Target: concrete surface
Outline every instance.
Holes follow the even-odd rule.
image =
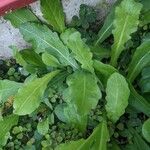
[[[13,28],[9,22],[0,17],[0,58],[6,59],[12,56],[12,50],[8,47],[11,45],[15,45],[19,48],[21,49],[27,47],[28,45],[23,39],[21,34],[20,34],[18,29]],[[62,2],[65,14],[66,14],[66,22],[69,23],[74,15],[78,15],[80,6],[82,4],[86,4],[92,6],[93,6],[98,10],[100,15],[99,16],[102,20],[110,9],[108,8],[116,1],[114,0],[62,0]],[[43,19],[42,16],[40,9],[39,1],[34,3],[30,6],[33,12],[41,19]]]

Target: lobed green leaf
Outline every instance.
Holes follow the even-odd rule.
[[[144,123],[142,127],[142,133],[145,139],[150,143],[150,119],[147,119]]]
[[[41,56],[37,54],[34,50],[30,49],[23,49],[23,50],[19,52],[19,51],[16,47],[12,46],[11,48],[13,49],[13,56],[16,60],[16,62],[22,66],[23,66],[23,68],[27,71],[32,74],[38,72],[36,71],[44,70],[42,71],[46,70],[46,66],[43,62]]]
[[[109,140],[109,132],[107,128],[107,124],[105,120],[103,120],[94,130],[92,134],[85,140],[86,139],[81,139],[77,141],[72,141],[68,143],[59,145],[60,146],[56,147],[56,150],[71,150],[69,149],[76,150],[89,150],[87,149],[96,150],[107,150],[107,143]]]
[[[41,78],[36,79],[30,82],[28,82],[20,89],[19,90],[14,99],[14,105],[13,103],[14,110],[14,114],[22,115],[26,115],[31,113],[39,107],[41,100],[49,82],[49,81],[59,73],[59,71],[55,71],[48,74]]]
[[[93,74],[83,71],[77,71],[67,79],[68,88],[65,92],[65,96],[64,97],[69,106],[69,111],[68,115],[69,113],[73,114],[70,116],[70,114],[68,120],[69,120],[80,127],[83,131],[87,122],[87,116],[90,111],[90,110],[95,108],[98,102],[101,97],[101,92],[97,84],[97,80],[95,76]]]
[[[60,67],[61,66],[58,60],[52,55],[47,52],[44,52],[42,55],[42,60],[44,63],[45,64],[48,66],[55,67]]]
[[[91,54],[90,49],[84,42],[81,38],[81,34],[77,31],[76,31],[73,29],[69,29],[67,30],[63,33],[61,34],[61,38],[66,45],[70,48],[73,53],[76,60],[80,63],[81,63],[81,67],[84,69],[91,71],[89,72],[94,72],[93,65],[92,56],[93,58],[92,52]]]
[[[146,67],[142,70],[142,77],[139,84],[143,93],[150,93],[150,66]]]
[[[13,26],[18,28],[18,26],[19,28],[21,24],[32,21],[33,22],[38,22],[38,20],[36,16],[32,13],[32,11],[26,8],[21,8],[23,9],[19,9],[7,14],[8,15],[4,16],[4,18],[10,21]]]
[[[2,103],[6,102],[9,97],[11,96],[15,96],[16,92],[17,94],[18,89],[22,87],[22,83],[18,83],[14,81],[4,80],[0,80],[0,103]]]
[[[131,93],[130,91],[129,103],[130,105],[139,111],[144,113],[145,115],[150,116],[150,103],[139,94],[137,92],[131,84],[130,85],[130,89]]]
[[[102,81],[105,86],[106,86],[108,78],[114,73],[117,72],[117,69],[110,65],[102,63],[102,62],[95,60],[94,61],[94,67],[96,71],[97,75],[98,78]]]
[[[53,28],[55,30],[61,33],[62,32],[65,30],[65,19],[62,5],[60,0],[41,0],[41,11],[42,9],[43,16]]]
[[[130,90],[129,89],[128,84],[125,79],[121,74],[117,73],[113,73],[110,77],[107,82],[106,93],[106,102],[107,100],[106,109],[108,118],[112,121],[115,122],[119,119],[121,115],[123,115],[128,104],[128,99],[130,94]]]
[[[106,39],[112,34],[113,26],[113,21],[115,17],[115,7],[119,4],[121,0],[118,0],[112,7],[109,14],[107,16],[105,20],[104,24],[98,33],[98,38],[95,43],[95,46],[101,43]]]
[[[112,47],[111,59],[111,63],[114,67],[115,66],[117,65],[117,61],[121,53],[124,49],[124,45],[131,37],[130,35],[136,31],[139,23],[138,19],[139,19],[140,12],[142,8],[142,6],[141,4],[136,2],[133,0],[123,0],[120,5],[116,8],[115,13],[115,19],[113,23],[115,29],[113,31],[114,39],[114,43]]]
[[[133,129],[133,133],[132,133],[134,137],[133,138],[134,145],[135,145],[137,150],[150,150],[150,147],[149,146],[142,138],[137,132],[137,131]]]
[[[68,49],[62,42],[59,37],[57,33],[51,31],[47,26],[39,24],[33,23],[26,23],[20,26],[20,30],[23,35],[25,40],[28,42],[32,43],[34,47],[36,52],[38,53],[43,52],[45,52],[45,50],[52,55],[57,58],[62,65],[68,65],[72,66],[72,67],[77,69],[78,67],[75,61],[71,56]]]
[[[134,80],[139,74],[143,68],[149,64],[150,64],[150,40],[147,40],[143,42],[136,50],[133,56],[132,60],[129,65],[128,70],[128,74],[127,78],[128,78],[130,82],[133,82]]]
[[[18,119],[20,118],[16,115],[12,115],[14,114],[4,117],[2,121],[0,121],[0,141],[2,141],[4,140],[2,139],[4,139],[6,135],[10,130],[13,126],[18,124]],[[0,142],[0,146],[1,146],[1,142]]]
[[[46,119],[38,123],[37,128],[38,132],[42,135],[46,135],[48,133],[49,127],[49,118],[46,118]]]

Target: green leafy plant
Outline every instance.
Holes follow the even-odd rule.
[[[140,13],[142,9],[142,4],[133,0],[123,0],[118,2],[111,11],[99,32],[96,40],[92,43],[87,40],[82,38],[82,34],[72,26],[68,27],[63,20],[65,20],[63,11],[60,0],[41,0],[41,8],[43,15],[47,22],[43,23],[28,9],[21,9],[7,15],[5,18],[11,21],[12,25],[18,28],[26,41],[31,44],[31,48],[20,51],[14,46],[11,47],[14,53],[14,57],[26,73],[27,79],[22,83],[18,83],[14,81],[4,80],[0,80],[0,101],[2,105],[2,112],[6,103],[11,96],[12,98],[12,103],[10,111],[11,115],[5,116],[3,113],[0,128],[2,132],[0,136],[1,141],[5,141],[0,147],[4,147],[8,139],[7,133],[11,130],[12,126],[17,125],[18,120],[25,117],[38,118],[35,123],[32,129],[37,131],[35,133],[31,132],[31,138],[26,142],[27,146],[23,148],[39,149],[43,146],[43,150],[49,149],[64,150],[68,150],[72,149],[77,150],[94,149],[92,150],[120,149],[125,148],[114,138],[122,134],[126,137],[126,134],[131,135],[130,141],[125,145],[126,149],[139,149],[139,141],[146,149],[150,149],[149,145],[145,142],[135,129],[129,126],[130,122],[126,123],[128,132],[116,133],[116,126],[119,130],[123,130],[122,124],[117,125],[125,113],[131,110],[141,112],[146,118],[150,117],[150,105],[147,97],[138,91],[138,86],[137,81],[143,69],[141,82],[140,84],[144,92],[150,90],[143,81],[147,76],[144,70],[150,63],[150,42],[149,38],[143,39],[140,45],[135,46],[133,35],[139,28],[140,17]],[[68,133],[67,129],[58,133],[51,128],[55,121],[65,124],[66,128],[72,126],[78,131],[71,138]],[[149,119],[143,125],[142,132],[145,139],[149,142]],[[82,17],[87,15],[86,10],[86,6],[80,17],[80,26],[88,27],[89,20]],[[107,43],[107,48],[104,44],[108,39],[112,33],[115,41]],[[15,131],[18,139],[25,137],[19,131]],[[90,113],[94,113],[96,109],[97,117],[94,122],[94,115],[91,117],[92,121],[90,121]],[[62,134],[66,131],[70,139]],[[25,129],[24,132],[30,132],[31,129]],[[16,140],[16,149],[20,143]],[[53,130],[49,137],[49,130]],[[130,55],[129,61],[125,58]],[[77,133],[82,133],[76,138]],[[42,139],[45,134],[45,140]],[[56,140],[51,143],[52,139]],[[93,19],[90,23],[94,23]],[[37,116],[41,113],[41,117]],[[2,129],[6,126],[5,130]],[[133,45],[128,43],[134,43]]]

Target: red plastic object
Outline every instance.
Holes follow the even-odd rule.
[[[10,11],[13,10],[24,7],[25,6],[35,1],[36,0],[0,0],[0,16],[1,16]]]

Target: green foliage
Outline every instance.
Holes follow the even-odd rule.
[[[82,150],[89,149],[96,150],[94,149],[103,150],[107,150],[107,143],[109,140],[109,133],[107,128],[107,124],[106,121],[102,121],[94,130],[92,134],[85,140],[86,139],[81,139],[77,141],[71,141],[70,143],[64,144],[61,145],[56,148],[56,150],[67,150],[71,149],[76,150]]]
[[[73,17],[72,26],[73,24],[73,23],[79,27],[80,26],[82,26],[82,28],[87,29],[89,29],[87,28],[91,25],[90,24],[95,22],[97,15],[96,17],[96,13],[95,10],[91,7],[88,6],[84,4],[81,4],[79,14],[79,18],[76,16]]]
[[[40,56],[36,53],[35,52],[34,50],[30,49],[24,49],[24,50],[20,52],[21,56],[26,62],[26,63],[31,65],[32,66],[36,67],[37,68],[45,68],[45,65],[42,60]]]
[[[120,5],[116,8],[115,13],[115,19],[113,23],[115,29],[113,31],[114,39],[114,43],[112,47],[111,59],[111,63],[114,67],[115,66],[117,65],[117,61],[121,53],[124,49],[124,45],[131,37],[130,35],[136,31],[139,21],[138,21],[141,8],[142,8],[142,6],[141,4],[136,2],[133,0],[123,0]]]
[[[18,63],[22,66],[23,66],[24,70],[25,70],[32,74],[33,73],[35,73],[39,72],[47,70],[46,69],[46,67],[41,58],[41,56],[39,56],[36,52],[31,49],[24,49],[20,52],[19,53],[17,48],[12,46],[11,48],[13,49],[13,55],[17,62]]]
[[[17,48],[13,46],[14,47],[11,47],[13,51],[13,56],[18,64],[19,64],[25,68],[26,68],[27,64],[25,60],[23,59],[21,54],[20,54],[18,49]]]
[[[150,41],[146,41],[144,42],[138,47],[133,56],[131,63],[129,64],[128,73],[128,78],[132,83],[134,80],[144,67],[148,65],[150,60]]]
[[[149,93],[150,91],[150,67],[145,67],[142,72],[142,77],[139,84],[143,93]]]
[[[17,10],[12,13],[7,14],[4,18],[11,21],[12,25],[17,28],[22,24],[26,22],[33,21],[38,22],[38,20],[36,16],[28,9],[27,8],[24,8]]]
[[[108,17],[106,18],[104,23],[98,34],[98,38],[95,43],[95,45],[99,45],[97,44],[101,43],[106,39],[112,34],[113,26],[113,21],[115,17],[115,8],[120,2],[120,0],[118,0],[113,6],[111,9],[110,13],[106,16]]]
[[[58,60],[52,55],[47,52],[46,52],[42,54],[42,60],[44,63],[45,64],[48,66],[54,67],[58,67],[61,66]]]
[[[134,134],[133,140],[134,144],[134,149],[141,150],[142,149],[143,150],[147,149],[145,150],[150,150],[150,147],[149,146],[142,138],[137,132],[138,131],[133,130],[132,132],[134,132],[131,134]]]
[[[150,5],[149,0],[138,0],[143,4],[143,8],[142,11],[145,12],[149,10],[150,10]]]
[[[48,74],[41,78],[36,79],[30,82],[25,84],[18,92],[15,96],[14,101],[14,106],[13,104],[14,109],[14,113],[20,115],[24,115],[32,113],[33,111],[39,107],[41,100],[46,89],[47,85],[52,78],[56,76],[59,72],[60,71],[55,71]]]
[[[106,47],[98,46],[90,46],[91,50],[92,54],[93,52],[93,57],[96,59],[100,60],[100,61],[105,58],[108,59],[110,56],[110,50],[105,48]]]
[[[16,92],[17,94],[18,89],[22,87],[22,83],[18,83],[13,81],[5,80],[0,80],[0,103],[5,103],[3,102],[7,101],[7,99],[11,96],[15,96]]]
[[[38,123],[37,128],[38,132],[42,135],[46,135],[48,133],[49,127],[49,118],[46,119]]]
[[[149,16],[150,12],[150,5],[148,0],[141,0],[143,1],[140,0],[140,1],[143,5],[142,13],[141,16],[141,20],[140,25],[142,26],[146,25],[150,23],[150,14]]]
[[[108,78],[114,73],[117,72],[117,68],[116,70],[113,66],[106,64],[105,64],[99,61],[95,60],[94,61],[94,67],[97,72],[98,75],[97,75],[100,80],[102,81],[105,86],[106,86]]]
[[[82,138],[81,140],[75,141],[71,141],[71,142],[67,144],[63,144],[57,147],[56,150],[68,150],[73,149],[74,150],[81,149],[77,147],[81,147],[79,146],[82,145],[84,141]]]
[[[145,139],[149,142],[150,142],[150,119],[149,119],[145,121],[142,127],[142,132]]]
[[[65,26],[64,15],[63,10],[61,6],[61,1],[59,0],[41,0],[41,9],[44,17],[47,21],[53,28],[55,30],[61,33],[62,32],[65,30]]]
[[[87,42],[88,42],[92,43],[96,38],[95,30],[97,30],[97,14],[96,10],[92,7],[84,4],[82,4],[80,5],[79,16],[73,16],[72,19],[71,23],[68,25],[74,28],[80,32],[82,37],[82,38],[86,38]]]
[[[41,9],[46,22],[38,21],[36,17],[31,11],[25,8],[18,10],[7,15],[6,18],[11,21],[14,26],[18,28],[26,41],[30,44],[30,48],[20,51],[15,46],[11,46],[15,60],[11,65],[9,61],[0,61],[0,142],[2,149],[16,149],[20,150],[37,149],[48,150],[52,149],[61,150],[73,149],[78,150],[86,150],[90,149],[94,150],[121,149],[150,149],[149,144],[144,141],[149,141],[149,122],[148,117],[150,116],[149,69],[150,62],[149,53],[150,46],[149,25],[147,20],[143,17],[149,10],[148,5],[145,0],[140,3],[140,0],[119,0],[112,9],[99,32],[98,31],[99,24],[97,14],[94,8],[84,5],[80,6],[79,18],[76,15],[70,25],[65,26],[63,9],[60,0],[41,0]],[[114,27],[113,33],[114,39],[111,35]],[[109,50],[112,46],[112,51]],[[144,5],[142,10],[142,4]]]
[[[18,118],[20,118],[16,115],[12,115],[14,114],[10,115],[5,117],[4,118],[1,122],[0,120],[0,126],[1,130],[0,131],[0,141],[3,141],[6,135],[10,130],[12,127],[18,123]],[[1,143],[0,142],[0,146],[4,146],[2,145],[1,144],[3,143]]]
[[[61,38],[64,42],[72,51],[74,55],[74,56],[78,62],[82,64],[81,67],[84,69],[86,69],[90,71],[91,72],[95,71],[94,70],[93,68],[92,53],[91,53],[89,48],[84,42],[81,38],[81,34],[73,29],[70,29],[66,30],[63,34],[62,32]]]
[[[123,115],[128,104],[128,100],[130,93],[130,91],[127,83],[124,77],[118,73],[113,73],[109,78],[107,82],[106,93],[106,102],[107,100],[106,109],[108,118],[114,122],[115,122],[119,119],[121,115]]]
[[[31,42],[32,40],[33,45],[38,53],[42,52],[46,50],[49,53],[53,55],[64,65],[70,65],[74,67],[75,68],[77,68],[75,61],[72,58],[69,53],[69,51],[67,47],[61,42],[60,38],[59,38],[57,33],[53,32],[46,26],[40,24],[30,23],[26,23],[22,25],[21,24],[20,29],[21,33],[23,34],[26,41]]]
[[[67,113],[67,117],[69,122],[72,122],[82,130],[85,130],[87,119],[87,115],[89,114],[90,110],[95,108],[98,103],[98,101],[101,97],[101,93],[99,88],[97,84],[97,80],[96,80],[95,76],[87,72],[81,71],[77,71],[67,79],[68,89],[66,89],[65,94],[65,100],[68,105],[68,108],[65,109],[65,113]],[[69,115],[72,114],[72,116]]]
[[[143,13],[141,19],[142,20],[141,25],[144,25],[142,26],[149,24],[150,22],[150,10],[148,10],[148,11]]]
[[[140,111],[141,112],[142,112],[148,116],[150,116],[150,103],[143,97],[139,94],[137,92],[131,84],[130,86],[130,90],[131,92],[129,100],[129,104],[133,107]]]

